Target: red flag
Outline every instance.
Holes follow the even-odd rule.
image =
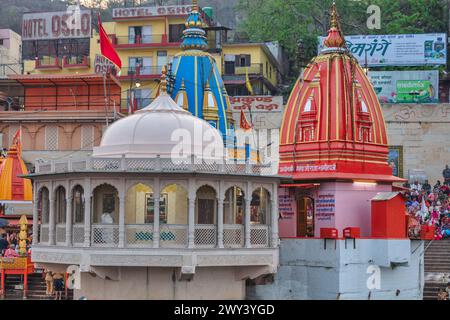
[[[248,121],[244,113],[243,109],[241,109],[240,124],[240,128],[244,130],[245,131],[252,129],[253,127]]]
[[[113,46],[111,41],[103,27],[101,22],[100,15],[99,13],[98,18],[98,24],[100,37],[100,41],[101,53],[104,57],[108,59],[113,63],[119,68],[121,69],[122,68],[122,64],[121,60]]]

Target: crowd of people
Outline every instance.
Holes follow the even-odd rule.
[[[422,226],[435,227],[435,239],[438,240],[445,238],[450,238],[450,167],[447,165],[443,172],[443,183],[439,180],[432,186],[427,179],[423,184],[416,180],[411,184],[407,182],[404,186],[410,190],[406,192],[407,201],[406,205],[409,216],[409,234],[411,238],[419,238]]]
[[[4,233],[0,234],[0,256],[8,258],[18,257],[20,256],[19,249],[19,241],[20,241],[17,233],[15,232],[11,232],[7,233]],[[29,252],[31,245],[32,241],[32,237],[29,233],[27,240],[26,238],[27,248],[27,253]]]

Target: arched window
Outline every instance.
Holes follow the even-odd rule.
[[[251,223],[256,224],[267,224],[270,211],[269,196],[269,192],[265,189],[261,187],[255,190],[252,194],[251,207]]]
[[[82,187],[78,185],[73,189],[72,200],[72,211],[73,223],[76,224],[80,224],[84,222],[85,202],[84,191]]]
[[[64,187],[60,186],[56,189],[55,195],[55,199],[56,219],[56,224],[62,224],[66,222],[66,192]]]
[[[203,186],[197,190],[196,218],[196,224],[212,225],[216,223],[216,214],[217,208],[216,197],[216,191],[212,187],[208,186]]]
[[[49,190],[45,187],[44,187],[40,189],[38,199],[38,216],[39,214],[41,220],[41,224],[48,224],[49,222]]]
[[[224,224],[229,224],[233,225],[238,223],[239,225],[244,223],[244,214],[245,206],[244,197],[244,193],[241,188],[236,186],[230,188],[226,191],[224,203]]]

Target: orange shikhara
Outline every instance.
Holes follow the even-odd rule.
[[[295,85],[287,104],[281,129],[280,148],[280,174],[288,174],[297,179],[364,179],[382,181],[395,181],[399,179],[392,176],[392,170],[388,163],[388,143],[385,124],[381,107],[376,94],[367,76],[358,63],[345,46],[345,40],[340,27],[334,3],[331,12],[331,27],[324,43],[326,47],[318,56],[313,59]]]
[[[16,136],[13,140],[13,143],[8,152],[6,158],[0,161],[0,201],[32,201],[32,186],[30,180],[22,178],[18,176],[28,174],[28,171],[21,157],[21,149],[20,134],[16,134]]]

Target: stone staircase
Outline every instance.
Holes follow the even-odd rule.
[[[424,258],[425,270],[425,283],[423,297],[424,300],[436,300],[440,289],[445,289],[447,286],[447,282],[450,282],[450,240],[439,240],[441,241],[426,242],[425,245],[426,250]]]
[[[46,286],[44,277],[42,271],[36,271],[38,272],[28,275],[28,289],[27,300],[51,300],[55,298],[46,296]],[[7,275],[5,280],[5,300],[18,300],[23,299],[23,291],[22,287],[23,283],[23,276],[19,275]],[[68,295],[67,300],[73,300],[73,290],[68,290]],[[64,291],[63,293],[63,299],[65,299]]]

